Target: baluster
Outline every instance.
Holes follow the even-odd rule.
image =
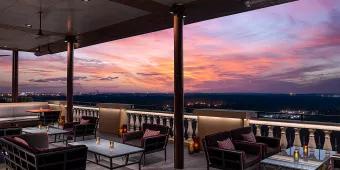
[[[331,131],[329,130],[324,130],[325,136],[325,140],[323,148],[324,150],[331,151],[332,149],[331,141],[330,136]]]
[[[152,115],[150,115],[150,123],[153,124],[154,124],[154,116]]]
[[[281,131],[281,135],[280,144],[282,150],[283,150],[287,148],[288,144],[286,136],[286,127],[280,127]]]
[[[187,141],[188,137],[188,120],[186,117],[184,120],[184,137]]]
[[[157,125],[160,125],[160,116],[156,116],[156,121]]]
[[[133,130],[136,131],[136,114],[134,114],[132,115],[133,121]]]
[[[139,130],[142,130],[142,115],[140,114],[138,115],[139,125]]]
[[[143,115],[144,121],[144,123],[148,123],[148,117],[145,113],[145,115]]]
[[[169,125],[170,123],[170,136],[173,137],[174,136],[173,131],[173,126],[174,120],[172,116],[170,119]]]
[[[258,125],[257,123],[256,128],[256,134],[257,136],[261,136],[261,125]]]
[[[314,132],[315,134],[315,129],[309,129],[309,138],[308,147],[311,148],[315,149],[316,147],[315,139],[315,135]]]
[[[275,127],[271,126],[268,126],[268,137],[274,137],[273,132],[273,128]]]
[[[197,124],[197,120],[196,119],[192,119],[191,123],[192,129],[192,137],[196,137]]]
[[[167,117],[163,117],[162,120],[162,122],[163,126],[167,126]]]
[[[130,125],[131,117],[131,113],[127,113],[128,122],[127,123],[127,129],[130,130]]]
[[[294,128],[295,132],[294,145],[295,146],[300,147],[301,146],[300,133],[300,128]]]

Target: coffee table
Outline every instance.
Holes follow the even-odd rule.
[[[138,164],[139,165],[139,169],[141,169],[141,162],[144,150],[143,148],[140,148],[124,144],[118,142],[114,142],[112,148],[109,147],[110,141],[103,139],[100,140],[100,144],[96,144],[96,139],[92,139],[92,140],[79,141],[77,142],[69,143],[69,145],[86,145],[88,148],[88,152],[94,154],[95,160],[88,159],[88,161],[109,169],[111,170],[123,167],[134,164]],[[114,163],[115,165],[114,167],[113,163],[113,159],[116,158],[120,158],[120,157],[124,159],[123,164],[118,164]],[[109,165],[103,164],[100,159],[100,155],[109,159]],[[139,153],[141,154],[139,158],[134,160],[128,160],[130,159],[130,155],[134,154],[138,154]]]
[[[261,169],[267,170],[276,169],[289,169],[310,170],[317,170],[323,168],[323,167],[328,165],[331,156],[337,153],[333,151],[328,151],[320,149],[309,149],[308,155],[304,156],[303,153],[303,148],[301,147],[291,147],[276,154],[261,161]],[[298,150],[300,155],[299,161],[294,161],[293,154],[294,154],[294,150]]]
[[[47,133],[47,135],[55,137],[54,138],[54,140],[48,143],[54,143],[65,142],[68,140],[63,136],[71,131],[69,131],[61,129],[51,126],[50,125],[47,131],[47,127],[40,127],[42,128],[35,127],[31,127],[23,128],[22,131],[24,133],[32,134],[35,133]],[[61,135],[62,137],[62,139],[57,138],[58,135]]]

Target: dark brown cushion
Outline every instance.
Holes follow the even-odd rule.
[[[124,142],[126,144],[138,147],[143,147],[142,144],[143,146],[142,141],[141,139],[133,139],[135,140],[131,140]]]
[[[248,167],[250,167],[259,162],[261,158],[260,155],[255,155],[247,153],[245,153],[245,165],[246,169]]]

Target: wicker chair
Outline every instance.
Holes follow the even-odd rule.
[[[75,142],[79,136],[80,137],[84,140],[86,136],[94,136],[95,139],[96,135],[98,121],[98,118],[94,117],[83,116],[82,119],[89,120],[89,123],[85,124],[80,124],[80,122],[65,123],[63,127],[63,129],[68,130],[70,130],[70,133],[68,137],[69,140],[73,140]]]

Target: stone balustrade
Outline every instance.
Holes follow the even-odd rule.
[[[127,124],[128,126],[128,130],[132,131],[141,130],[141,127],[143,123],[159,124],[161,125],[168,126],[170,129],[170,137],[174,137],[174,121],[173,114],[169,113],[162,112],[146,111],[130,110],[126,110],[128,120]],[[184,136],[186,140],[190,140],[191,138],[196,136],[198,128],[197,127],[198,123],[197,122],[197,116],[189,115],[184,115]]]
[[[249,121],[251,126],[257,129],[253,131],[257,134],[255,135],[264,136],[275,137],[280,138],[281,147],[286,148],[293,145],[298,146],[308,145],[309,148],[318,148],[328,150],[338,150],[338,135],[335,133],[340,132],[340,124],[334,124],[318,122],[309,122],[293,121],[289,121],[281,120],[283,121],[271,120],[257,120],[253,119]]]
[[[76,121],[80,121],[81,117],[84,116],[95,117],[99,117],[99,108],[93,107],[74,106],[73,109],[73,120]]]

